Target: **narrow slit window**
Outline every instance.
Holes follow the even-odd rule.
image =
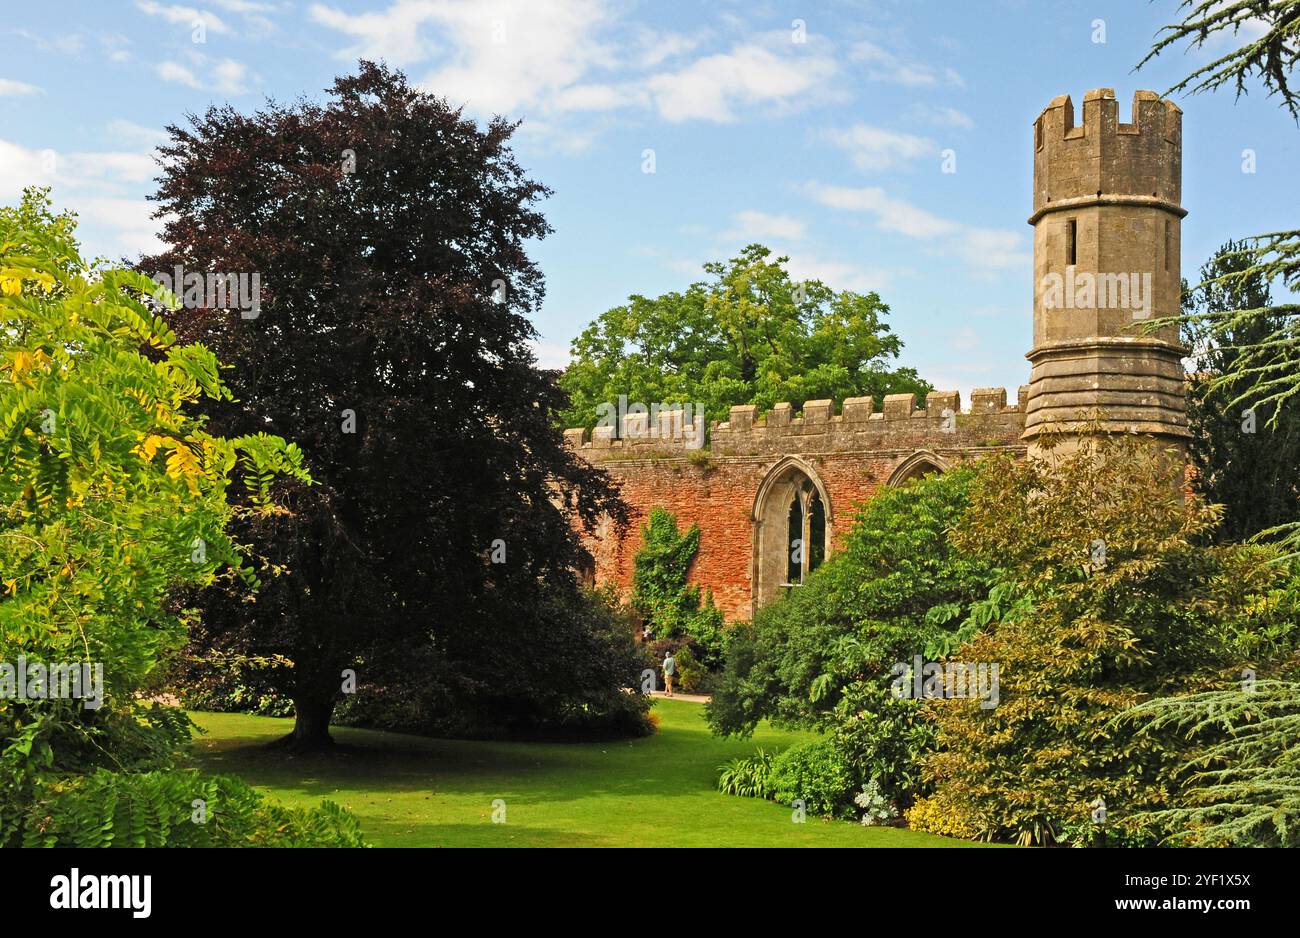
[[[786,556],[787,562],[786,566],[787,570],[786,581],[788,585],[799,585],[803,578],[804,528],[804,517],[803,506],[797,491],[790,504],[788,514],[788,547]]]
[[[808,535],[807,569],[810,574],[821,565],[825,558],[825,511],[819,493],[814,490],[809,496],[808,519]]]
[[[1170,271],[1172,264],[1172,242],[1173,238],[1172,225],[1171,221],[1166,220],[1165,224],[1164,239],[1164,271]]]
[[[1074,265],[1077,263],[1077,220],[1071,219],[1066,222],[1066,262],[1067,266]]]

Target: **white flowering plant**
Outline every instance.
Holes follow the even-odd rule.
[[[895,807],[883,794],[877,781],[873,777],[864,787],[862,792],[855,796],[854,801],[864,812],[861,818],[862,826],[873,826],[883,824],[897,817],[898,813]]]

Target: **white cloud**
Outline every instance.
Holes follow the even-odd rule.
[[[227,58],[217,63],[212,70],[211,76],[212,86],[214,90],[227,94],[241,94],[248,90],[246,82],[248,73],[247,67],[243,63]]]
[[[212,12],[184,6],[162,4],[148,0],[137,0],[137,8],[148,15],[160,18],[169,23],[191,29],[201,22],[204,29],[213,33],[222,34],[229,32],[229,28],[222,19]]]
[[[808,232],[805,222],[791,216],[751,210],[735,213],[730,228],[711,234],[715,243],[709,253],[714,257],[734,257],[747,243],[761,243],[771,249],[770,261],[783,256],[787,258],[786,269],[795,281],[818,280],[834,290],[850,290],[864,293],[885,288],[897,275],[911,273],[907,269],[862,264],[822,255],[807,244]],[[663,258],[665,266],[696,278],[702,273],[699,260]],[[638,256],[661,257],[660,252],[653,248],[640,248],[635,252]],[[707,229],[695,231],[693,226],[684,226],[683,234],[710,235]]]
[[[580,124],[532,119],[523,123],[518,132],[520,140],[526,142],[530,147],[544,151],[575,155],[584,153],[596,142],[601,126],[590,118]]]
[[[563,369],[567,367],[570,361],[570,349],[568,344],[539,341],[530,341],[539,367],[545,369]]]
[[[964,86],[964,81],[956,71],[947,67],[940,68],[925,62],[907,59],[867,39],[854,43],[850,50],[850,60],[867,64],[867,75],[869,79],[916,87],[944,85]]]
[[[193,89],[227,95],[239,95],[249,91],[249,77],[247,68],[244,64],[228,58],[213,62],[201,53],[190,52],[188,56],[193,67],[169,59],[156,65],[156,73],[165,81],[184,85]],[[202,75],[196,73],[196,68],[201,71]]]
[[[353,14],[322,4],[312,4],[309,15],[315,22],[351,36],[356,43],[340,52],[337,57],[344,59],[363,58],[386,61],[392,65],[402,67],[420,62],[430,57],[439,48],[429,36],[422,34],[422,27],[438,20],[438,4],[417,0],[399,0],[385,11]]]
[[[113,259],[123,256],[132,257],[139,255],[161,253],[167,246],[159,237],[161,223],[150,217],[158,205],[142,199],[103,197],[84,197],[77,200],[76,209],[83,224],[111,232],[111,243],[105,249]]]
[[[38,151],[28,149],[4,140],[0,140],[0,199],[11,201],[20,195],[24,186],[48,182],[52,174],[49,156],[53,151]],[[52,164],[57,167],[57,159]]]
[[[340,53],[341,59],[379,58],[405,68],[437,57],[441,62],[420,81],[426,89],[482,113],[517,113],[549,104],[557,94],[578,84],[592,68],[616,65],[612,49],[598,37],[610,20],[604,4],[598,0],[397,0],[381,12],[354,14],[323,4],[313,4],[309,13],[316,22],[352,37],[356,41]],[[597,94],[570,91],[568,107],[613,107],[623,102],[622,91],[607,85]]]
[[[913,118],[936,126],[968,130],[975,128],[975,122],[970,116],[955,108],[946,106],[938,107],[923,105],[917,105],[912,108],[910,113]]]
[[[860,123],[844,130],[830,131],[828,137],[832,143],[848,152],[857,167],[867,172],[887,170],[899,165],[909,163],[921,157],[937,155],[937,147],[933,141],[924,137],[887,130],[864,123]]]
[[[976,227],[939,217],[904,200],[890,196],[880,187],[851,188],[809,183],[802,190],[821,204],[841,210],[863,212],[872,215],[879,230],[926,240],[935,253],[957,256],[978,275],[993,278],[1003,269],[1028,267],[1031,256],[1025,245],[1025,236],[1017,231]]]
[[[103,152],[77,152],[67,155],[65,171],[81,182],[96,180],[131,183],[146,183],[158,174],[159,168],[152,156],[147,153],[116,151]]]
[[[7,96],[16,96],[40,93],[42,89],[30,84],[16,80],[0,78],[0,97]]]
[[[909,269],[864,265],[822,256],[800,247],[789,251],[782,245],[769,241],[767,245],[772,251],[769,261],[779,257],[787,257],[786,269],[794,281],[818,280],[835,291],[848,290],[863,293],[880,290],[888,286],[896,276],[913,273]],[[642,246],[631,250],[632,256],[657,260],[666,268],[687,278],[692,282],[705,278],[700,259],[667,255],[655,247]],[[732,257],[739,251],[734,239],[725,244],[717,244],[712,249],[712,257]],[[721,232],[718,237],[730,240],[731,232]]]
[[[722,233],[722,237],[732,242],[764,242],[775,239],[796,241],[801,240],[806,236],[806,227],[803,222],[790,216],[771,214],[755,210],[746,210],[735,214],[733,226],[728,230]]]
[[[350,38],[337,57],[380,59],[407,70],[426,62],[435,63],[419,82],[422,87],[481,114],[504,113],[535,120],[556,114],[653,107],[666,120],[734,120],[737,108],[757,104],[797,105],[815,96],[824,97],[837,67],[825,41],[795,46],[784,33],[757,35],[727,50],[684,61],[709,37],[707,30],[691,35],[630,27],[611,39],[623,6],[606,0],[396,0],[374,12],[357,13],[321,2],[310,6],[311,19]]]
[[[568,87],[557,92],[551,103],[556,110],[567,111],[583,111],[610,110],[624,105],[634,98],[637,92],[628,88],[605,84],[583,84]]]
[[[86,242],[88,254],[115,257],[156,252],[163,246],[157,235],[162,225],[149,217],[158,206],[135,195],[141,184],[158,172],[149,155],[127,151],[59,153],[53,150],[38,150],[0,139],[0,199],[11,202],[19,198],[24,187],[31,185],[50,186],[58,206],[74,208],[81,219],[80,234]]]
[[[873,215],[880,229],[918,238],[928,238],[956,233],[960,226],[956,223],[939,217],[907,202],[890,196],[880,187],[849,188],[812,183],[803,188],[814,200],[826,206],[842,210],[866,212]]]
[[[905,269],[874,266],[864,266],[848,262],[820,257],[800,252],[788,253],[789,259],[787,269],[794,280],[818,280],[835,291],[848,290],[859,293],[878,291],[888,286],[898,275],[908,273]]]
[[[245,15],[259,14],[271,12],[275,9],[272,5],[248,0],[212,0],[216,5],[228,11]]]
[[[978,269],[990,270],[1012,268],[1029,269],[1032,262],[1032,255],[1026,248],[1021,233],[1004,229],[992,229],[968,227],[961,234],[961,252],[968,264]]]
[[[118,118],[110,121],[106,127],[107,134],[113,139],[125,145],[140,148],[152,148],[163,143],[169,138],[164,130],[144,126],[126,119]]]
[[[99,38],[100,47],[110,62],[117,64],[125,64],[134,58],[128,48],[131,44],[131,40],[119,33],[103,34]]]
[[[182,84],[195,89],[201,90],[202,86],[193,72],[188,68],[173,61],[165,61],[156,66],[157,73],[164,81]]]
[[[689,36],[684,34],[663,32],[640,26],[634,40],[634,61],[643,68],[653,68],[671,59],[678,58],[698,48],[704,40],[704,34]]]
[[[734,120],[736,106],[766,103],[799,104],[825,89],[836,72],[836,65],[829,55],[813,53],[782,56],[759,44],[744,44],[724,53],[703,57],[677,71],[653,76],[646,82],[661,116],[674,123],[695,118],[723,122]]]
[[[77,56],[85,49],[85,39],[81,34],[64,32],[50,39],[26,29],[13,29],[13,33],[43,52],[53,50],[66,55]]]

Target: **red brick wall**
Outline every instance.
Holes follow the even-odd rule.
[[[601,584],[613,582],[626,591],[631,587],[634,558],[642,543],[641,530],[652,508],[663,507],[674,514],[683,532],[695,524],[701,528],[700,550],[690,574],[690,581],[712,591],[716,602],[729,620],[750,618],[753,560],[752,511],[761,483],[783,457],[714,457],[710,466],[702,468],[683,458],[666,458],[602,464],[622,485],[622,495],[631,510],[631,522],[623,538],[617,539],[611,531],[605,538],[587,541],[596,561],[596,581]],[[818,474],[830,501],[833,538],[837,541],[849,527],[857,509],[883,485],[911,453],[890,454],[838,453],[800,457]]]
[[[893,479],[896,471],[913,457],[927,457],[948,465],[996,451],[1025,452],[1021,437],[1027,389],[1021,388],[1015,403],[1008,405],[1004,389],[976,390],[970,412],[961,412],[957,392],[931,392],[920,409],[912,394],[888,395],[879,414],[870,397],[846,400],[837,415],[832,401],[806,401],[798,418],[789,403],[778,404],[761,418],[752,405],[731,408],[731,421],[713,424],[709,450],[688,450],[689,442],[665,427],[647,433],[647,421],[629,422],[617,439],[608,426],[591,433],[578,428],[565,431],[566,444],[619,479],[632,520],[621,538],[608,529],[586,543],[596,560],[595,578],[598,584],[614,583],[625,591],[631,588],[634,558],[642,543],[641,528],[655,506],[673,512],[682,531],[698,524],[701,530],[701,547],[690,574],[691,581],[710,591],[729,621],[751,616],[753,600],[755,500],[768,474],[792,454],[818,478],[829,501],[832,548],[848,529],[859,507]],[[763,591],[772,589],[769,572]]]

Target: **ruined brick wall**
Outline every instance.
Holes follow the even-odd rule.
[[[1131,123],[1120,123],[1113,89],[1096,89],[1085,94],[1081,124],[1068,95],[1055,98],[1034,122],[1034,342],[1030,383],[1010,406],[1003,389],[977,390],[965,414],[955,392],[932,392],[919,409],[912,395],[890,395],[879,414],[868,397],[845,400],[838,415],[832,401],[807,401],[799,418],[787,403],[760,417],[753,406],[731,408],[730,420],[711,427],[708,451],[696,449],[706,434],[701,420],[683,427],[683,413],[629,415],[617,435],[612,426],[597,428],[589,440],[583,429],[565,431],[567,444],[617,477],[632,511],[632,526],[622,537],[607,529],[589,545],[597,558],[596,581],[629,587],[642,525],[652,507],[672,510],[681,526],[699,525],[703,537],[691,580],[711,590],[729,619],[745,618],[788,585],[778,581],[793,574],[781,560],[794,525],[783,526],[783,498],[789,519],[802,504],[828,504],[827,549],[846,531],[857,509],[884,486],[994,451],[1034,452],[1046,430],[1068,433],[1100,417],[1113,432],[1139,432],[1179,444],[1187,436],[1181,348],[1176,325],[1148,334],[1134,328],[1139,320],[1177,313],[1180,286],[1181,110],[1152,91],[1136,92]],[[1077,274],[1108,284],[1106,304],[1085,298],[1063,309],[1045,300]],[[1146,285],[1143,304],[1125,303],[1121,283]]]
[[[621,483],[623,497],[631,509],[631,523],[621,538],[608,524],[587,544],[596,560],[595,580],[630,590],[634,558],[641,545],[641,528],[653,507],[671,510],[683,531],[696,524],[701,528],[701,546],[690,579],[710,591],[729,621],[751,617],[755,608],[756,546],[758,525],[756,500],[772,475],[788,467],[813,479],[828,501],[828,536],[831,550],[848,529],[858,508],[885,485],[897,484],[911,473],[938,470],[995,451],[1023,454],[1024,396],[1008,407],[1005,390],[975,391],[970,411],[962,413],[956,392],[933,392],[919,409],[910,394],[888,396],[882,413],[875,413],[870,398],[846,400],[838,416],[831,401],[807,401],[799,418],[789,404],[779,404],[761,418],[753,407],[733,407],[730,421],[712,425],[708,449],[691,448],[692,439],[683,439],[680,416],[662,415],[658,427],[651,428],[645,415],[628,415],[621,438],[613,438],[613,428],[597,428],[591,440],[582,429],[566,431],[566,441],[587,459],[605,468]]]

